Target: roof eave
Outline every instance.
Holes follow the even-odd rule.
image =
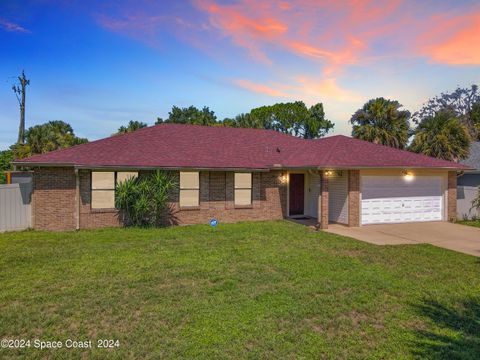
[[[241,167],[206,167],[184,166],[150,166],[128,165],[102,165],[92,164],[88,165],[67,163],[49,163],[27,162],[16,161],[12,164],[17,166],[38,167],[72,167],[76,169],[95,170],[107,170],[105,169],[114,170],[154,170],[158,169],[167,170],[178,170],[221,171],[244,171],[267,172],[271,169],[267,168]]]
[[[329,165],[321,166],[317,166],[311,165],[313,166],[271,166],[270,169],[273,170],[333,170],[337,169],[346,170],[353,170],[384,169],[415,169],[438,170],[465,171],[469,171],[472,169],[460,167],[449,167],[441,166],[443,167],[435,166],[409,166],[405,165],[401,166],[356,166],[357,165],[345,166],[334,165],[328,166]]]

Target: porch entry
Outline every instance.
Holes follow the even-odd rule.
[[[300,215],[304,215],[304,204],[305,192],[304,194],[305,186],[305,178],[304,174],[290,174],[289,189],[289,215],[291,216]]]

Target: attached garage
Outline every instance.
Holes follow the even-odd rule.
[[[361,224],[400,223],[407,222],[440,221],[444,219],[445,200],[444,196],[446,185],[446,177],[442,175],[414,175],[410,174],[390,175],[375,175],[369,174],[361,176]]]

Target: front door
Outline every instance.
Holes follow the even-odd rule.
[[[304,215],[304,174],[290,174],[289,195],[289,215]]]

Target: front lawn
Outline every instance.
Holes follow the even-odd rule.
[[[467,220],[459,221],[458,223],[465,225],[477,227],[480,227],[480,219],[476,220]]]
[[[31,358],[227,358],[424,358],[480,358],[480,263],[478,258],[427,245],[377,246],[322,232],[316,232],[286,221],[220,225],[216,231],[207,226],[178,227],[167,229],[113,229],[64,233],[32,232],[0,234],[0,339],[87,340],[108,339],[119,340],[119,348],[78,350],[0,349],[0,358],[26,357]]]

